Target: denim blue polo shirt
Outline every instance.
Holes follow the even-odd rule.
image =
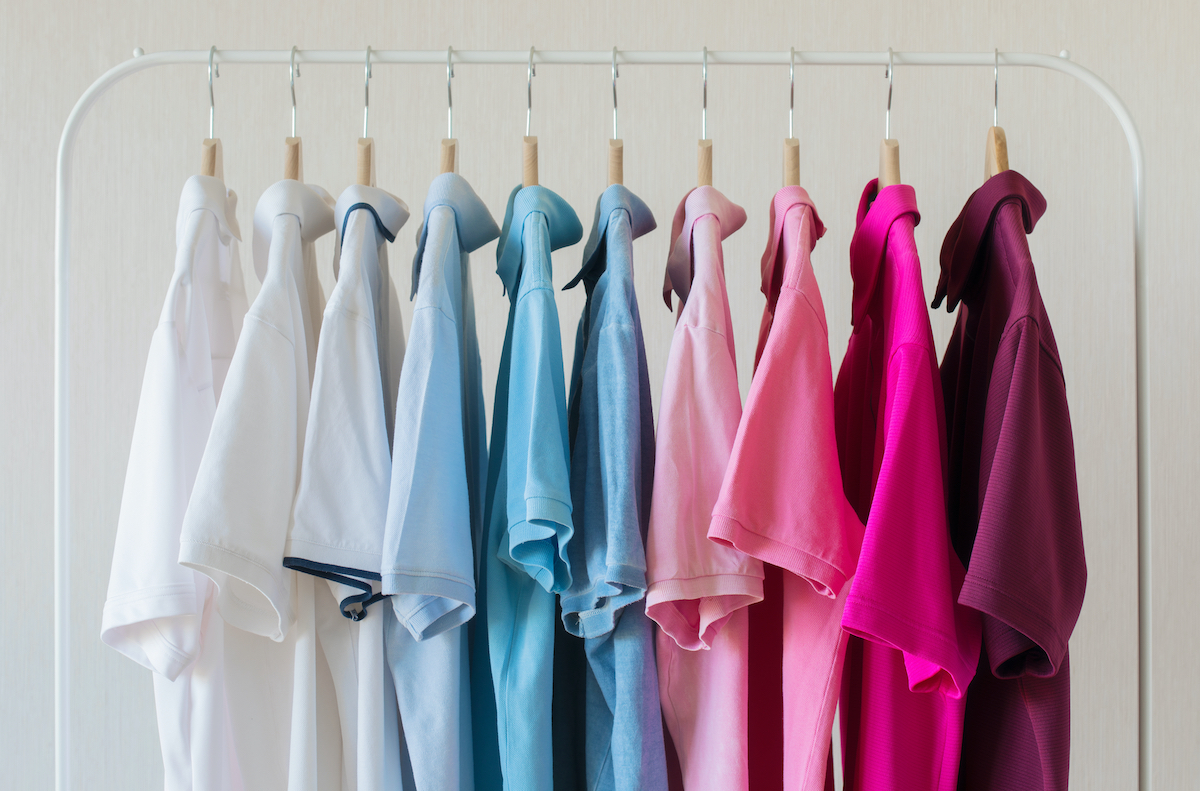
[[[551,710],[555,596],[571,586],[566,552],[572,532],[566,397],[560,329],[552,283],[551,251],[580,241],[583,229],[574,211],[556,194],[538,185],[512,191],[497,251],[497,270],[511,303],[497,382],[485,503],[485,538],[477,585],[487,593],[475,619],[487,625],[473,630],[472,661],[472,703],[475,723],[476,788],[497,788],[493,756],[497,756],[507,791],[552,788]],[[494,718],[480,699],[489,685],[494,694]],[[490,681],[482,674],[490,668]]]
[[[584,770],[586,788],[627,791],[666,787],[666,771],[652,627],[645,614],[646,571],[645,542],[653,481],[655,442],[648,370],[633,277],[633,240],[657,227],[648,206],[622,185],[612,185],[598,199],[593,229],[585,249],[583,268],[566,288],[584,283],[588,300],[578,326],[568,412],[571,449],[571,489],[576,533],[568,548],[572,583],[561,599],[562,623],[569,635],[560,635],[559,642],[584,638],[587,671],[557,679],[556,692],[579,700],[579,687],[584,686]],[[563,725],[578,728],[578,720]]]

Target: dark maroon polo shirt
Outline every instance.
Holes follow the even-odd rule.
[[[1009,170],[991,178],[973,194],[948,233],[941,250],[941,276],[933,308],[946,299],[950,312],[960,305],[955,329],[941,366],[950,458],[949,516],[953,545],[968,571],[958,600],[983,614],[983,646],[979,668],[968,690],[959,780],[959,789],[1032,790],[1067,789],[1070,739],[1070,688],[1067,644],[1083,603],[1086,577],[1071,426],[1059,354],[1038,287],[1026,236],[1047,208],[1041,193],[1021,174]]]

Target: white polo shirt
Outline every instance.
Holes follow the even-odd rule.
[[[313,241],[334,228],[333,200],[324,190],[287,179],[272,186],[262,195],[255,212],[255,266],[264,285],[249,311],[183,523],[179,562],[210,576],[218,585],[217,604],[227,624],[225,654],[229,703],[240,764],[247,789],[305,791],[339,787],[344,780],[337,703],[330,667],[317,635],[317,614],[323,598],[331,598],[327,586],[283,567],[282,562],[301,465],[323,296],[316,274]]]
[[[105,643],[153,671],[166,791],[223,791],[242,788],[227,712],[223,665],[223,621],[215,614],[214,588],[207,577],[178,565],[180,531],[184,514],[247,308],[238,252],[239,230],[236,219],[236,195],[215,178],[194,175],[185,183],[178,213],[175,268],[147,359],[119,517],[108,594],[103,613],[101,637]]]
[[[322,325],[294,519],[284,553],[284,566],[318,578],[317,587],[328,586],[327,606],[317,600],[316,630],[331,670],[337,695],[348,788],[369,791],[397,788],[400,783],[400,743],[396,695],[384,666],[384,620],[391,617],[390,606],[369,606],[383,598],[380,588],[380,559],[391,469],[390,416],[403,349],[402,322],[388,273],[387,247],[410,215],[403,201],[375,187],[356,185],[344,190],[335,207],[340,251],[335,266],[338,280],[326,308]]]

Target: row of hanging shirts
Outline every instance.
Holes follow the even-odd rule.
[[[247,307],[237,257],[236,197],[221,183],[221,147],[209,128],[200,175],[184,186],[175,277],[150,349],[128,468],[101,637],[153,671],[167,789],[671,789],[828,788],[835,708],[842,706],[842,757],[848,789],[1065,788],[1070,741],[1066,644],[1083,600],[1084,570],[1071,435],[1060,364],[1028,260],[1014,258],[1024,313],[963,296],[982,249],[1024,238],[1045,208],[1040,192],[1008,167],[1002,129],[988,130],[987,179],[948,234],[938,298],[963,305],[939,381],[913,236],[916,197],[901,183],[889,109],[878,178],[864,191],[852,252],[854,334],[834,385],[824,311],[808,255],[825,230],[799,180],[796,138],[784,141],[785,185],[772,200],[772,230],[761,273],[767,299],[749,397],[741,404],[721,248],[746,213],[714,189],[705,117],[697,181],[675,214],[663,298],[678,310],[656,428],[632,274],[632,240],[656,227],[649,208],[623,186],[615,98],[609,181],[576,278],[588,293],[569,380],[563,367],[549,253],[583,238],[577,213],[537,181],[537,139],[525,134],[523,176],[500,227],[456,169],[451,114],[440,174],[429,189],[413,272],[414,317],[408,336],[389,317],[387,252],[409,209],[374,184],[367,50],[364,136],[359,140],[356,181],[338,200],[305,183],[294,109],[283,180],[266,191],[255,212],[254,261],[264,287]],[[511,302],[488,441],[468,254],[497,237],[497,270]],[[327,302],[315,279],[314,239],[336,229],[335,286]],[[978,361],[976,314],[1004,325],[996,360]],[[977,373],[994,362],[1013,379],[997,397]],[[1004,427],[978,459],[980,414]]]

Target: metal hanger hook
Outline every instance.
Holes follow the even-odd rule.
[[[525,137],[530,136],[531,104],[532,106],[532,79],[536,74],[533,61],[534,57],[534,47],[530,46],[529,53],[527,76],[527,112]]]
[[[291,137],[296,137],[296,105],[295,82],[295,77],[299,75],[299,69],[296,63],[296,57],[298,50],[297,46],[291,47],[289,71],[292,106],[291,123]]]
[[[994,103],[993,126],[998,126],[998,49],[994,49]]]
[[[702,77],[703,81],[702,122],[702,139],[708,139],[707,132],[707,71],[708,51],[705,45],[702,54]]]
[[[795,47],[790,48],[789,73],[790,87],[789,110],[789,139],[794,137],[794,107],[795,85]]]
[[[619,73],[617,63],[617,48],[614,46],[612,50],[612,84],[613,106],[613,140],[619,139],[618,126],[617,80]]]
[[[888,47],[888,65],[887,69],[888,87],[887,105],[885,119],[885,139],[891,139],[890,128],[890,117],[891,111],[894,76],[894,57],[892,48]]]
[[[363,138],[369,137],[368,131],[369,111],[369,85],[372,74],[371,61],[372,48],[368,45],[366,49],[364,73],[364,109]]]
[[[214,77],[219,77],[219,67],[214,61],[216,50],[215,45],[210,48],[208,66],[208,83],[210,98],[209,139],[215,139],[214,128],[215,105],[213,87],[213,81]]]
[[[448,128],[447,139],[453,139],[453,106],[451,80],[454,75],[452,63],[452,47],[447,46],[447,73],[448,123],[447,130]]]

